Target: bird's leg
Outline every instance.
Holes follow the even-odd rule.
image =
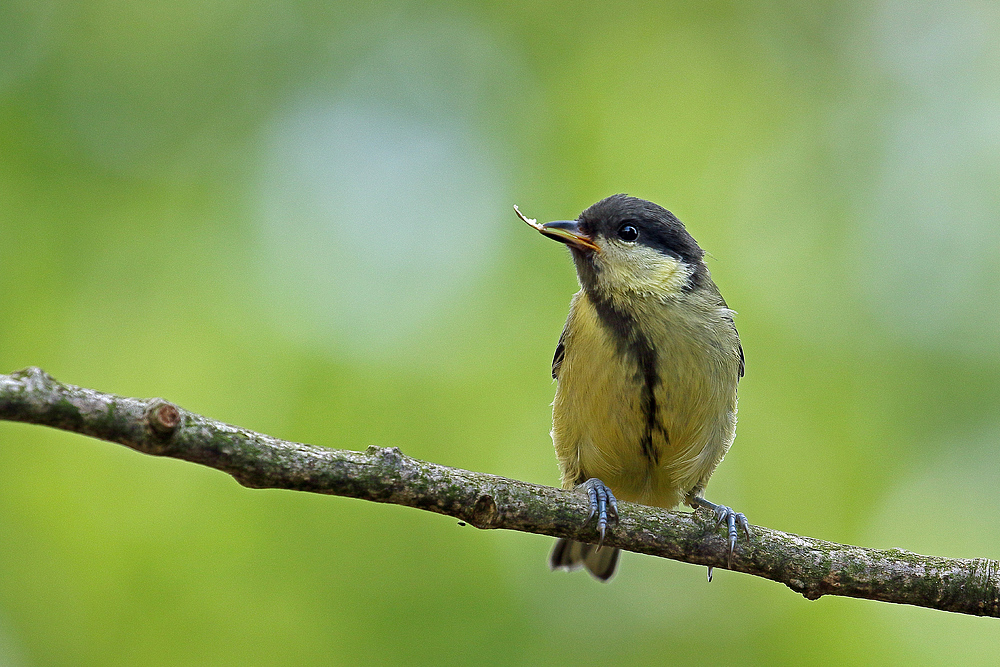
[[[598,549],[602,547],[609,518],[617,523],[618,519],[617,501],[610,488],[605,485],[600,479],[590,478],[576,488],[586,488],[590,503],[590,512],[587,519],[588,523],[596,514],[597,518],[597,529],[600,535]]]
[[[702,497],[691,495],[687,501],[692,507],[701,507],[709,509],[715,513],[717,526],[721,525],[726,522],[728,530],[729,554],[729,563],[730,567],[738,536],[738,527],[742,529],[749,541],[750,537],[749,524],[744,514],[736,512],[728,506],[720,505],[708,501]],[[712,569],[710,566],[709,571],[709,579],[711,582]]]

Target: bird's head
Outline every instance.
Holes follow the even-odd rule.
[[[649,297],[664,299],[675,297],[698,287],[709,277],[703,261],[704,252],[678,219],[666,209],[651,202],[618,193],[589,206],[576,220],[550,222],[543,225],[520,216],[545,236],[566,244],[571,250],[581,284],[592,296],[618,301]]]

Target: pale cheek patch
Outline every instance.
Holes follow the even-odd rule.
[[[603,249],[600,259],[600,270],[598,274],[598,283],[611,295],[625,295],[663,299],[675,296],[684,290],[694,269],[673,258],[654,249],[642,246],[625,246],[615,243]]]

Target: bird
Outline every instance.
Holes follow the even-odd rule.
[[[562,220],[540,224],[515,208],[517,215],[543,235],[568,246],[581,288],[572,298],[568,317],[557,344],[550,371],[556,383],[551,434],[564,489],[586,490],[591,508],[587,521],[597,518],[598,545],[560,538],[549,556],[550,569],[576,570],[583,566],[596,579],[607,582],[616,572],[620,549],[602,546],[609,523],[618,521],[617,499],[669,509],[682,503],[714,512],[717,524],[727,526],[730,563],[740,529],[750,538],[749,524],[744,514],[704,499],[705,486],[735,439],[738,382],[744,375],[745,359],[733,314],[711,277],[700,246],[673,213],[653,202],[617,193],[590,206],[575,220]]]

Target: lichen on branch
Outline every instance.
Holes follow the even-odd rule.
[[[193,414],[161,398],[141,399],[123,397],[58,382],[39,368],[31,368],[0,377],[0,419],[55,427],[123,445],[146,454],[178,458],[228,473],[245,487],[290,489],[403,505],[451,516],[482,529],[515,530],[596,543],[598,537],[593,524],[585,522],[590,506],[583,494],[417,460],[403,455],[398,448],[370,447],[365,451],[336,450],[287,441]],[[609,531],[604,543],[630,551],[754,575],[779,582],[810,599],[835,595],[928,607],[946,611],[985,616],[1000,616],[1000,562],[988,559],[958,559],[924,556],[896,549],[882,550],[834,543],[755,526],[750,540],[741,540],[730,564],[727,544],[710,511],[680,512],[619,502],[620,521]]]

